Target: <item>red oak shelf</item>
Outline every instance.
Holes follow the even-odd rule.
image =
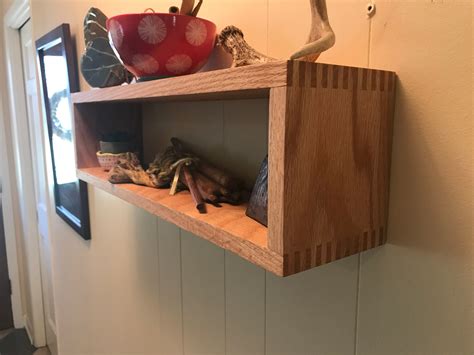
[[[278,275],[287,276],[384,244],[386,240],[393,113],[396,75],[392,72],[306,62],[280,61],[273,63],[221,70],[124,86],[94,90],[73,94],[78,178],[193,233]],[[170,197],[168,191],[129,184],[113,185],[107,181],[107,175],[99,166],[96,155],[100,135],[115,130],[127,131],[141,140],[143,133],[142,105],[148,102],[163,101],[256,98],[267,97],[269,106],[268,152],[269,156],[269,194],[268,229],[245,216],[246,206],[208,207],[208,214],[202,215],[198,213],[189,194],[185,192]]]
[[[224,204],[220,209],[207,204],[207,214],[199,214],[188,191],[183,191],[173,196],[169,195],[169,189],[158,189],[132,184],[112,184],[107,180],[108,174],[99,167],[81,169],[77,171],[78,178],[100,189],[118,197],[182,228],[192,232],[210,241],[223,248],[234,252],[256,264],[277,273],[282,261],[278,256],[267,248],[267,228],[256,222],[245,215],[246,205],[235,206]]]

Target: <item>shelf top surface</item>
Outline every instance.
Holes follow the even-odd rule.
[[[72,94],[73,104],[101,102],[142,101],[156,101],[191,96],[211,98],[255,98],[268,96],[269,89],[287,85],[287,73],[288,61],[276,61],[269,63],[197,73],[190,75],[161,79],[152,81],[101,89],[94,89]]]

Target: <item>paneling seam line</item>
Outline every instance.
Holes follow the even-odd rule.
[[[227,297],[226,278],[226,250],[224,250],[224,261],[223,265],[224,277],[224,354],[227,354]]]
[[[269,12],[270,2],[269,0],[266,0],[266,39],[266,55],[269,56],[269,28],[270,16]]]
[[[372,19],[369,19],[369,23],[368,38],[368,45],[367,62],[367,68],[370,68],[370,64],[371,50],[372,30],[371,32],[372,23]]]
[[[182,354],[184,355],[185,353],[184,329],[184,312],[183,291],[183,270],[182,249],[182,230],[183,229],[179,228],[179,239],[180,259],[180,286],[181,306],[181,316],[182,344]]]
[[[358,341],[358,326],[359,306],[360,282],[361,266],[361,253],[362,255],[361,251],[358,256],[358,270],[357,277],[356,298],[356,305],[355,314],[354,335],[354,355],[357,355]]]
[[[157,277],[158,281],[158,302],[160,305],[161,293],[161,289],[160,268],[160,237],[159,218],[155,216],[155,228],[157,240],[157,255],[158,263],[157,261],[158,269],[158,273]],[[161,346],[162,335],[161,328],[161,313],[160,306],[158,306],[158,313],[159,311],[158,320],[158,333],[159,337],[158,337],[160,345]]]
[[[267,351],[266,350],[266,345],[267,325],[267,271],[264,270],[264,326],[263,345],[264,355],[266,355]]]

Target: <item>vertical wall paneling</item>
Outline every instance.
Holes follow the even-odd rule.
[[[181,251],[183,306],[183,314],[184,354],[189,355],[220,355],[225,353],[225,275],[225,254],[224,250],[181,229]]]
[[[223,109],[224,123],[224,152],[230,172],[244,179],[248,188],[251,189],[257,177],[262,161],[267,153],[268,141],[268,99],[256,99],[258,100],[232,101],[225,101]]]
[[[285,278],[280,278],[267,272],[266,295],[266,355],[273,355],[341,354],[354,354],[354,328],[356,312],[357,279],[358,267],[358,256],[355,255],[327,265]]]
[[[222,155],[223,149],[223,128],[222,107],[223,103],[219,102],[209,101],[198,102],[194,101],[182,102],[157,103],[144,105],[143,114],[143,136],[145,151],[145,161],[152,161],[157,153],[161,153],[169,146],[171,137],[178,137],[190,146],[196,153],[206,157],[216,163],[220,163],[223,159]]]
[[[372,18],[370,61],[371,67],[382,67],[396,71],[399,78],[394,129],[388,244],[382,248],[361,254],[361,265],[358,328],[358,355],[388,354],[470,354],[474,352],[472,340],[472,291],[472,190],[472,150],[468,147],[472,139],[472,1],[426,2],[377,1],[377,14]]]
[[[144,114],[144,129],[143,136],[145,144],[145,161],[151,161],[157,153],[163,152],[169,144],[169,137],[178,137],[188,144],[193,151],[228,171],[244,179],[250,189],[252,187],[258,173],[261,163],[267,152],[268,132],[268,100],[262,99],[251,100],[191,102],[169,103],[158,103],[145,105]]]
[[[266,347],[268,355],[341,354],[354,354],[358,279],[358,255],[347,259],[284,279],[277,278],[267,272],[266,331]],[[320,56],[319,62],[359,66],[366,66],[369,49],[369,29],[370,21],[365,17],[366,0],[343,1],[327,0],[328,12],[337,38],[335,47]],[[268,41],[269,55],[282,58],[287,57],[306,42],[310,25],[310,15],[309,0],[269,0],[269,20]],[[322,258],[324,251],[320,252]]]
[[[159,320],[160,326],[160,334],[158,346],[160,355],[164,355],[171,354],[176,355],[183,354],[183,326],[182,322],[183,316],[182,309],[181,244],[180,229],[174,225],[158,218],[157,219],[158,229],[159,271],[159,300],[160,316]]]
[[[63,235],[56,238],[58,262],[65,267],[57,270],[61,281],[58,294],[60,302],[57,311],[57,317],[68,319],[57,332],[62,345],[59,351],[63,354],[89,354],[110,353],[111,344],[126,353],[150,354],[158,334],[158,269],[156,228],[155,217],[100,190],[90,188],[89,193],[91,204],[91,223],[93,240],[86,242],[76,235]],[[69,290],[74,290],[74,295],[64,295]],[[63,227],[66,234],[69,227],[64,223]]]
[[[226,342],[226,355],[265,355],[265,271],[230,252],[226,251],[225,258],[225,292]]]
[[[388,244],[382,248],[364,253],[361,259],[357,353],[361,355],[413,353],[422,354],[471,353],[467,343],[469,292],[472,263],[469,253],[471,183],[467,169],[472,166],[468,152],[472,130],[471,86],[472,1],[392,1],[378,0],[376,13],[369,21],[365,14],[367,0],[327,0],[329,16],[337,38],[336,47],[320,56],[320,62],[358,66],[370,66],[396,71],[399,76],[393,157]],[[180,263],[179,229],[158,220],[158,239],[155,232],[155,218],[99,190],[89,189],[94,239],[88,243],[83,242],[60,220],[53,215],[53,235],[56,313],[60,352],[66,354],[133,353],[156,354],[156,320],[160,318],[160,329],[170,342],[161,348],[164,355],[182,354],[183,345],[187,354],[223,354],[226,338],[228,352],[239,354],[238,341],[224,331],[244,335],[247,326],[236,302],[253,305],[256,322],[266,311],[266,354],[353,354],[357,271],[357,255],[283,280],[267,273],[266,306],[258,307],[264,281],[258,281],[260,273],[249,264],[244,266],[209,243],[184,234],[183,259]],[[206,0],[200,15],[217,23],[219,29],[232,23],[242,28],[249,43],[259,50],[275,57],[286,58],[306,41],[310,21],[309,0]],[[145,138],[152,149],[146,154],[149,161],[175,128],[186,127],[188,137],[205,143],[203,152],[216,155],[216,162],[226,163],[222,153],[226,148],[228,120],[248,111],[237,102],[225,102],[144,105],[144,120],[154,120],[156,130],[145,131]],[[81,56],[83,48],[83,16],[90,6],[90,1],[37,0],[32,2],[35,38],[41,36],[59,23],[70,23]],[[102,0],[94,3],[108,15],[141,11],[150,6],[149,1]],[[239,284],[249,285],[249,294],[239,297]],[[257,337],[242,340],[255,345],[251,349],[261,349]],[[184,310],[181,306],[181,267],[183,271]],[[259,125],[259,117],[248,114],[244,119]],[[203,132],[202,127],[210,127],[214,133]],[[81,77],[81,89],[89,89]]]

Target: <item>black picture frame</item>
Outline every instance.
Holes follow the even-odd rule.
[[[70,32],[70,24],[62,24],[36,41],[36,49],[39,62],[44,105],[47,123],[54,180],[55,212],[78,233],[84,240],[91,240],[91,235],[87,184],[83,181],[77,179],[76,172],[75,155],[73,137],[73,116],[71,100],[71,93],[79,91],[78,78],[75,52]]]

